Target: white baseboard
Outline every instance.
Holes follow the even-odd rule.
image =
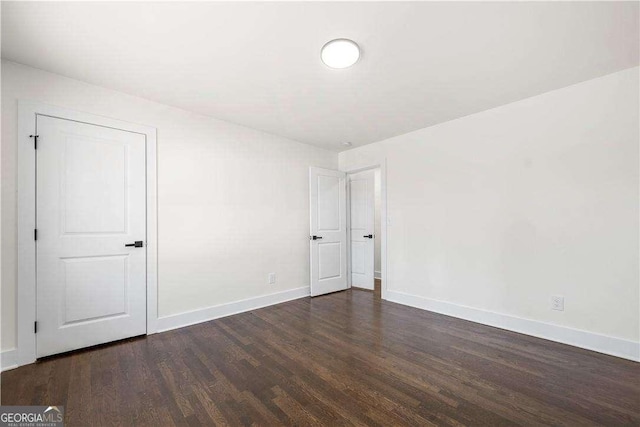
[[[162,332],[192,325],[264,307],[284,302],[309,296],[310,292],[309,286],[298,288],[248,299],[219,305],[196,310],[163,317],[158,318],[157,327],[157,332]]]
[[[395,291],[387,290],[385,300],[422,309],[503,329],[537,337],[627,359],[640,362],[640,343],[562,326],[537,321],[459,305],[443,301],[435,300]]]
[[[466,320],[566,344],[635,361],[640,362],[640,343],[566,327],[483,310],[442,301],[430,299],[395,291],[387,290],[386,300]],[[310,288],[306,286],[290,290],[220,305],[164,317],[158,318],[158,332],[171,330],[292,300],[310,296]],[[0,371],[6,371],[17,367],[17,348],[0,352]]]
[[[381,279],[381,272],[379,271],[374,271],[374,277],[378,279]]]
[[[5,350],[0,353],[0,372],[3,372],[7,370],[13,369],[18,367],[17,360],[17,349],[13,349]]]

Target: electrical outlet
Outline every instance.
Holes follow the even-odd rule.
[[[564,297],[560,296],[552,296],[551,301],[551,309],[554,310],[560,311],[564,311]]]
[[[271,284],[275,284],[276,282],[276,273],[269,273],[268,278],[268,283]]]

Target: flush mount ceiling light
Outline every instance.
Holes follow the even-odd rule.
[[[360,57],[360,50],[358,45],[354,41],[347,39],[334,39],[325,44],[322,48],[321,53],[321,59],[329,68],[340,69],[349,67],[356,63]]]

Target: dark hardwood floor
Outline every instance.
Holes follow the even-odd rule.
[[[640,425],[640,364],[380,300],[375,291],[350,290],[312,299],[302,299],[169,332],[56,357],[1,374],[2,405],[65,405],[67,426],[128,425],[352,425]]]

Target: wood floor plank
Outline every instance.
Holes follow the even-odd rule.
[[[1,373],[2,405],[64,405],[67,426],[109,425],[174,426],[301,425],[368,426],[399,425],[640,425],[640,364],[629,361],[380,300],[379,280],[375,292],[351,290],[315,298],[301,299],[164,333],[129,340],[49,358],[27,366]]]

